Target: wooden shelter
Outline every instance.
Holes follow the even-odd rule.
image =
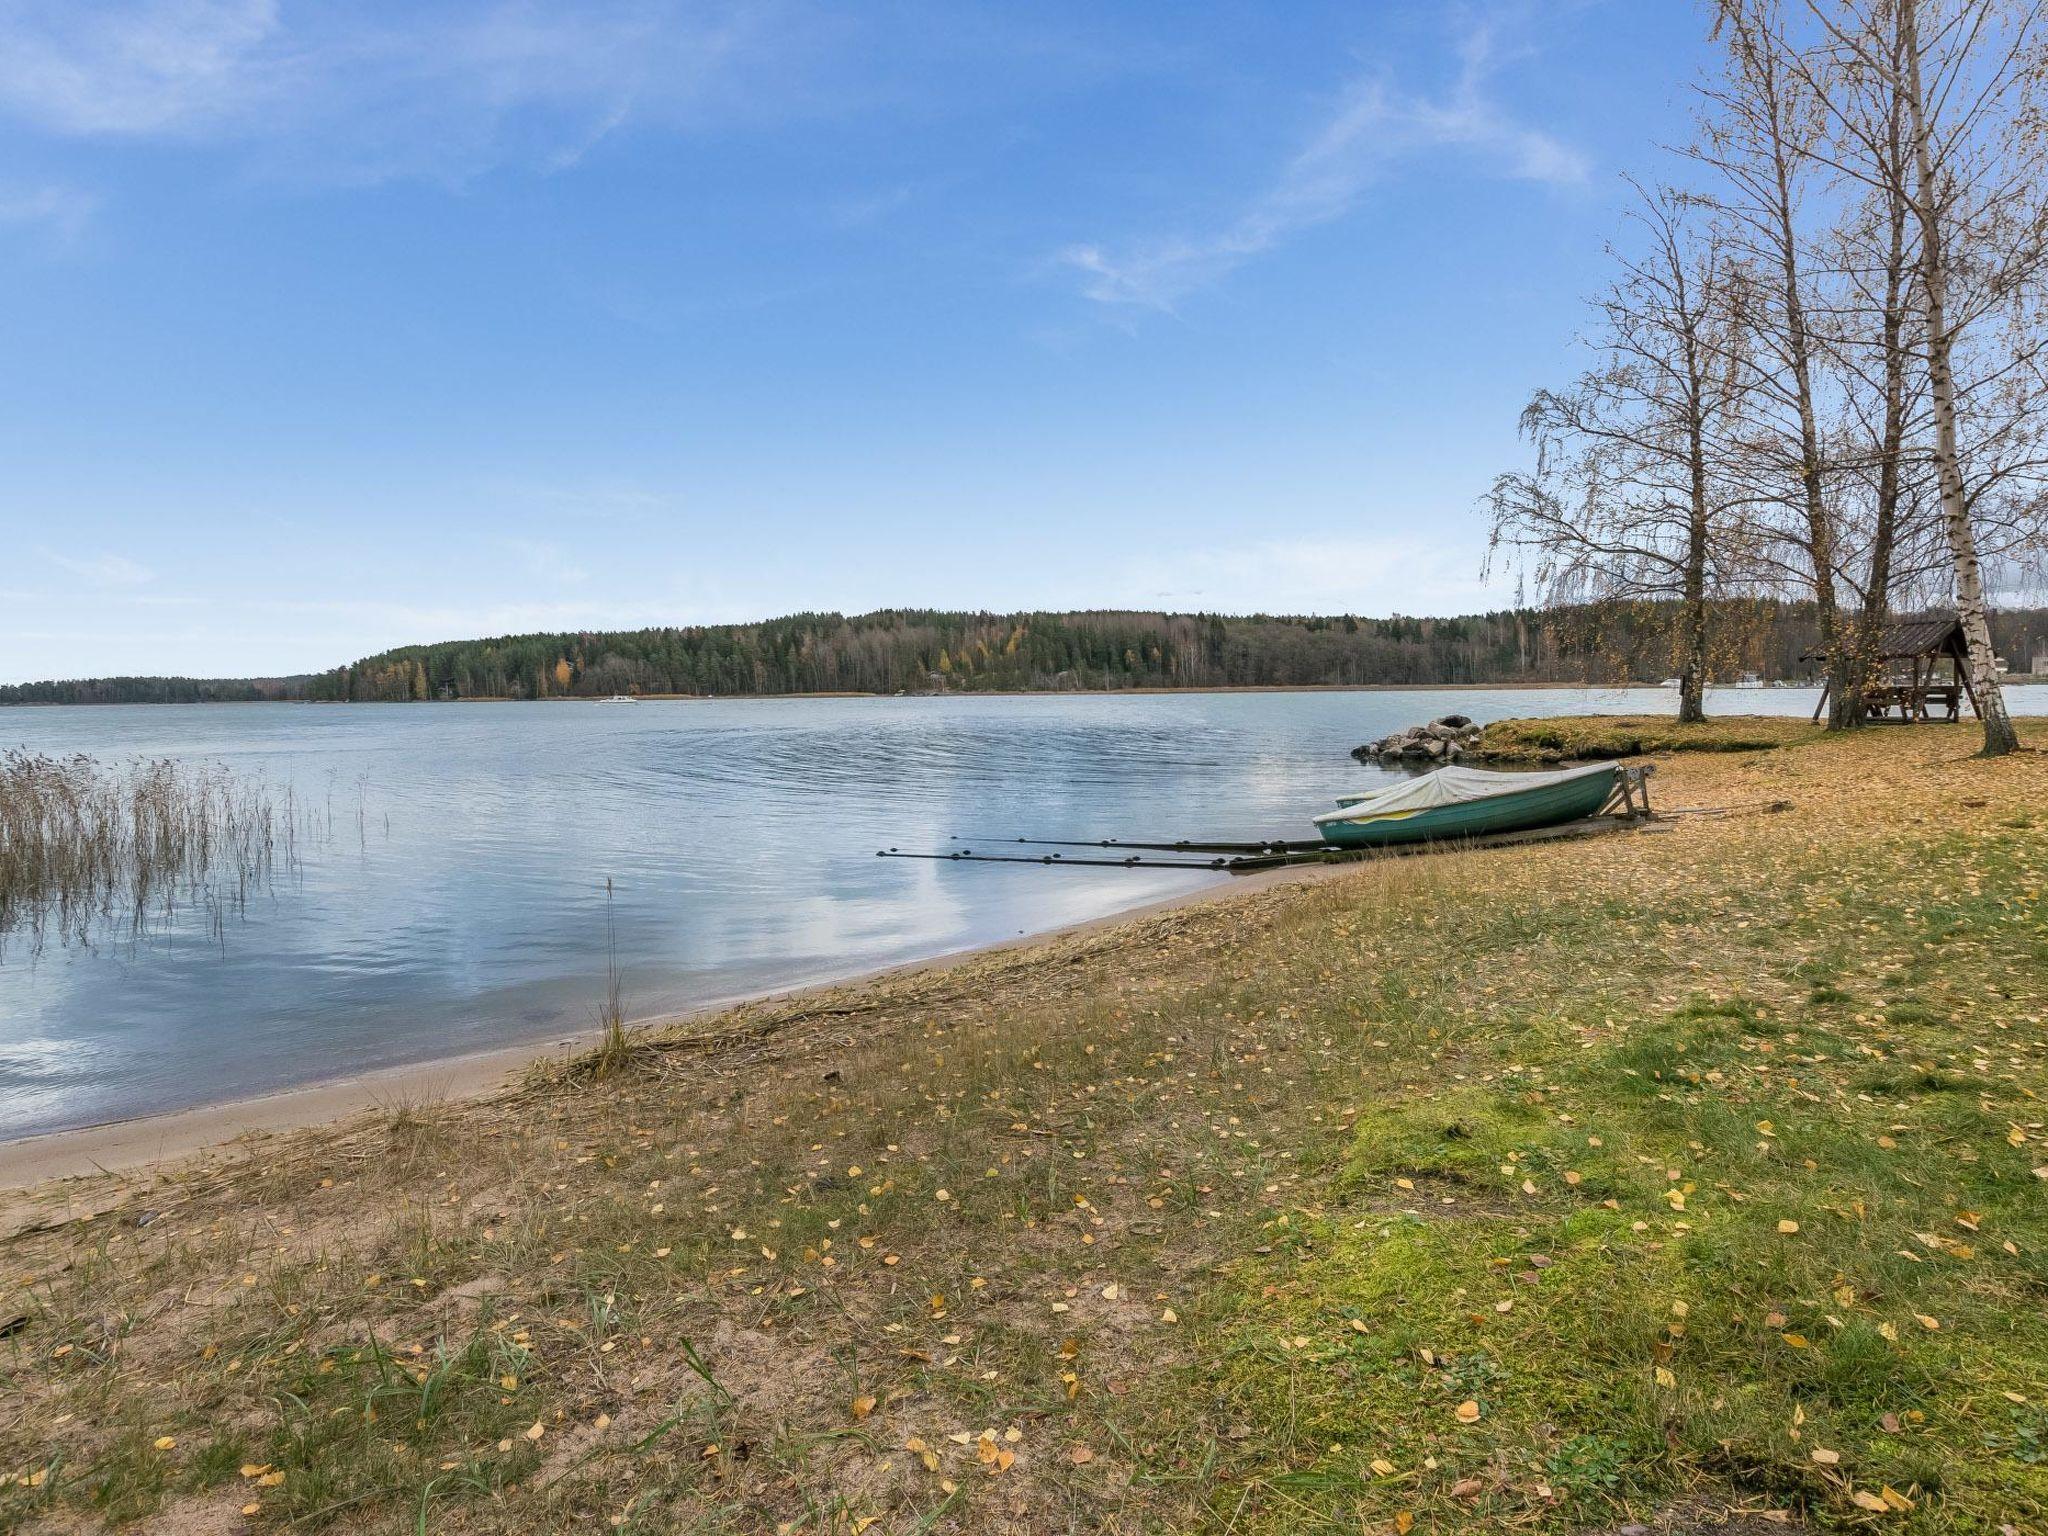
[[[1962,701],[1967,698],[1974,713],[1980,713],[1970,679],[1967,642],[1959,619],[1951,613],[1887,623],[1880,636],[1876,675],[1865,693],[1865,711],[1872,720],[1889,718],[1895,710],[1901,721],[1958,720]],[[1827,704],[1828,687],[1825,683],[1812,717],[1818,721]],[[1824,652],[1806,652],[1802,660],[1820,659]]]

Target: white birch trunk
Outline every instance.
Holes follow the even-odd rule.
[[[1951,354],[1953,339],[1947,327],[1947,272],[1938,214],[1934,163],[1926,121],[1915,0],[1900,0],[1899,24],[1903,32],[1906,94],[1915,158],[1914,206],[1921,226],[1921,267],[1926,309],[1929,381],[1936,426],[1935,453],[1944,523],[1952,558],[1958,612],[1968,647],[1971,689],[1984,729],[1984,754],[1991,757],[2016,751],[2018,741],[2000,687],[1983,594],[1982,573],[1960,468]]]

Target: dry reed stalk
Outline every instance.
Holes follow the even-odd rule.
[[[218,764],[187,764],[163,758],[110,766],[84,754],[61,758],[15,750],[0,753],[0,942],[21,933],[37,951],[53,932],[61,943],[89,943],[95,934],[125,927],[131,937],[170,920],[183,907],[198,907],[218,937],[228,913],[244,911],[251,893],[269,883],[279,864],[295,867],[301,817],[289,789],[280,796]]]

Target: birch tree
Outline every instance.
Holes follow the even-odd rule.
[[[1826,321],[1826,347],[1841,381],[1837,497],[1841,576],[1858,598],[1857,613],[1841,622],[1835,724],[1855,726],[1865,721],[1867,691],[1879,679],[1881,639],[1897,597],[1924,592],[1929,577],[1948,560],[1929,543],[1930,465],[1916,446],[1928,429],[1924,372],[1915,361],[1918,335],[1913,289],[1919,262],[1914,214],[1906,193],[1911,158],[1903,98],[1863,71],[1839,69],[1826,54],[1793,53],[1788,61],[1830,117],[1828,141],[1815,150],[1841,187],[1837,220],[1828,234],[1826,262],[1838,276],[1838,298]],[[1895,32],[1887,59],[1894,68],[1899,63]]]
[[[1697,231],[1698,215],[1678,193],[1642,193],[1633,218],[1642,236],[1643,254],[1623,259],[1618,278],[1596,302],[1598,363],[1567,389],[1538,392],[1523,414],[1522,428],[1538,450],[1535,471],[1498,476],[1488,495],[1494,552],[1512,548],[1530,559],[1547,598],[1554,603],[1656,602],[1674,606],[1673,658],[1680,683],[1679,716],[1688,722],[1704,719],[1704,691],[1713,659],[1712,602],[1729,585],[1728,503],[1713,470],[1736,387],[1732,360],[1729,254],[1717,234]]]
[[[1967,642],[1975,696],[1983,722],[1985,755],[2004,755],[2018,748],[2017,736],[2006,709],[1988,626],[1979,553],[1970,515],[1959,452],[1954,354],[1961,317],[1950,310],[1951,237],[1967,238],[1970,231],[1958,150],[1967,151],[1955,132],[1943,135],[1937,156],[1938,120],[1947,97],[1929,100],[1918,0],[1897,0],[1899,41],[1904,66],[1900,79],[1909,121],[1913,158],[1912,202],[1920,227],[1920,280],[1926,319],[1926,347],[1935,426],[1935,456],[1945,526],[1954,561],[1957,603]],[[1934,34],[1965,57],[1990,9],[1987,4],[1958,5]],[[2024,78],[2001,64],[1995,71],[1984,103],[1995,110],[1998,96]],[[2038,218],[2021,234],[2031,244],[2038,242]]]
[[[2044,395],[2038,311],[2048,219],[2039,93],[2043,66],[2039,5],[2010,0],[1805,0],[1842,57],[1842,64],[1896,96],[1905,126],[1905,163],[1893,172],[1864,168],[1910,206],[1917,241],[1916,304],[1932,417],[1931,453],[1956,605],[1968,646],[1971,691],[1982,721],[1986,756],[2015,751],[2018,742],[2002,693],[1989,628],[1979,522],[2003,504],[2012,548],[2028,543],[2027,525],[2038,523],[2041,469],[2030,442]]]
[[[1831,724],[1850,724],[1860,717],[1840,613],[1841,532],[1831,478],[1835,470],[1823,428],[1828,390],[1823,340],[1814,316],[1822,280],[1810,249],[1817,161],[1812,151],[1825,130],[1826,116],[1786,35],[1780,0],[1716,0],[1715,38],[1723,47],[1723,70],[1700,88],[1705,103],[1699,139],[1686,153],[1712,172],[1704,197],[1719,211],[1744,274],[1736,290],[1752,356],[1744,431],[1725,469],[1745,480],[1751,507],[1760,515],[1756,527],[1783,545],[1796,552],[1797,562],[1780,562],[1780,574],[1805,587],[1812,599],[1833,709]]]

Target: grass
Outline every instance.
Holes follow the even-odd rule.
[[[1359,867],[1008,954],[631,1038],[606,1071],[551,1070],[502,1099],[407,1110],[146,1180],[81,1180],[16,1203],[1,1273],[0,1423],[0,1528],[247,1526],[258,1530],[1181,1531],[1608,1530],[1634,1519],[1705,1529],[1734,1509],[1818,1528],[1991,1532],[2048,1521],[2048,1115],[2048,935],[2039,912],[2048,840],[2019,810],[2048,796],[2042,757],[1980,762],[1956,733],[1931,726],[1671,763],[1660,804],[1793,803],[1785,814],[1682,819],[1667,833]]]
[[[58,758],[16,750],[0,753],[0,939],[23,933],[35,949],[53,932],[61,942],[85,942],[103,928],[131,935],[169,919],[182,905],[199,906],[217,930],[225,914],[245,907],[250,892],[269,880],[276,864],[294,859],[299,817],[289,793],[278,803],[260,786],[216,765],[189,766],[165,759],[110,766],[85,755]]]
[[[1575,759],[1605,759],[1671,752],[1746,752],[1811,742],[1825,733],[1804,719],[1763,716],[1717,716],[1700,723],[1683,724],[1667,716],[1592,716],[1584,717],[1509,719],[1486,725],[1481,741],[1466,755],[1480,761],[1559,761]]]

